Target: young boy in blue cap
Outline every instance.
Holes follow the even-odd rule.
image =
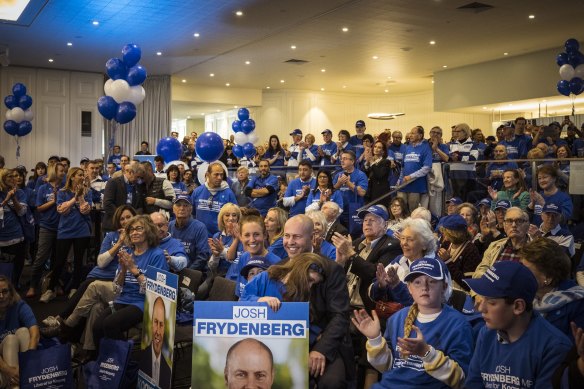
[[[538,287],[536,279],[528,268],[518,262],[508,261],[498,261],[479,279],[465,279],[466,284],[479,296],[478,307],[487,325],[480,331],[464,387],[469,388],[552,388],[551,380],[554,372],[572,346],[568,338],[538,314],[533,312],[533,303]]]

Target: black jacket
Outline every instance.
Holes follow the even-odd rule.
[[[347,236],[349,234],[347,228],[343,225],[340,223],[340,219],[338,218],[331,226],[327,232],[325,239],[327,241],[332,244],[332,237],[334,233],[334,232],[338,232],[343,235]]]
[[[105,214],[102,222],[103,230],[110,231],[114,229],[113,222],[113,216],[117,208],[118,207],[127,203],[127,191],[124,176],[122,176],[110,179],[106,184],[104,192],[103,207]],[[135,184],[131,205],[141,214],[145,196],[143,185]]]

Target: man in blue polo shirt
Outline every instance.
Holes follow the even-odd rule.
[[[334,164],[331,159],[331,155],[332,156],[337,153],[337,144],[332,141],[332,131],[329,129],[325,129],[327,130],[322,131],[323,139],[324,143],[318,147],[318,153],[321,158],[320,166],[332,165]]]
[[[259,175],[252,178],[248,184],[245,192],[246,196],[251,197],[252,201],[248,206],[258,209],[263,217],[265,217],[269,209],[276,206],[278,185],[278,180],[276,176],[270,174],[270,166],[268,160],[261,160],[259,163]]]
[[[352,151],[344,151],[341,155],[341,167],[343,170],[335,175],[333,179],[333,183],[335,190],[340,190],[343,197],[343,211],[340,219],[342,224],[349,227],[349,219],[351,216],[349,210],[354,208],[356,209],[364,204],[364,199],[368,186],[368,178],[362,171],[355,168],[356,154]]]
[[[307,198],[310,191],[316,185],[315,180],[312,176],[312,166],[308,160],[304,160],[299,163],[298,169],[299,177],[293,180],[289,183],[283,199],[283,206],[290,207],[289,216],[290,217],[300,214],[304,214],[305,212]]]

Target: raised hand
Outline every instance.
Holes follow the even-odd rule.
[[[365,309],[359,310],[354,310],[354,315],[351,320],[356,328],[365,336],[369,339],[373,339],[377,337],[381,334],[381,329],[379,319],[375,310],[372,311],[373,318],[369,315]]]

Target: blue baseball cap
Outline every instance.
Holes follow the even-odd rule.
[[[548,212],[552,213],[561,214],[562,213],[560,207],[554,203],[546,203],[543,208],[542,211],[543,212]]]
[[[479,201],[476,205],[477,205],[477,207],[483,206],[487,206],[490,207],[491,205],[491,200],[487,198],[483,198],[483,199]]]
[[[442,227],[451,230],[465,230],[467,227],[467,223],[465,219],[460,215],[458,214],[454,214],[452,215],[446,216],[442,219],[441,226]]]
[[[320,133],[323,134],[331,134],[332,136],[332,131],[329,129],[325,129],[325,130]]]
[[[298,135],[302,136],[303,134],[301,130],[300,129],[296,129],[292,131],[289,135],[291,136]]]
[[[253,256],[242,269],[240,273],[244,278],[247,278],[249,271],[253,268],[257,267],[262,269],[265,270],[271,265],[265,257],[259,256]]]
[[[355,125],[355,127],[364,127],[366,126],[364,121],[362,120],[358,120]]]
[[[454,197],[452,198],[447,200],[445,203],[448,204],[450,203],[455,205],[459,205],[463,203],[462,199],[458,197]]]
[[[511,208],[511,204],[510,201],[506,200],[500,200],[496,202],[494,210],[495,209],[502,208],[507,210],[507,209]]]
[[[192,203],[190,197],[187,195],[177,195],[173,201],[173,204],[175,204],[180,201],[185,201],[192,205]]]
[[[380,217],[385,221],[389,220],[389,215],[387,211],[384,206],[380,205],[376,205],[369,207],[366,209],[359,211],[358,215],[357,215],[360,219],[364,219],[366,215],[370,213]]]
[[[410,273],[405,276],[404,281],[409,282],[418,276],[425,275],[432,278],[436,280],[444,280],[446,283],[448,280],[449,274],[446,266],[441,260],[436,258],[425,257],[414,261],[410,266]]]
[[[502,298],[506,297],[523,299],[527,302],[532,302],[535,298],[538,287],[537,280],[531,271],[519,262],[509,261],[500,261],[491,266],[479,279],[464,279],[463,281],[477,294],[490,298]]]

